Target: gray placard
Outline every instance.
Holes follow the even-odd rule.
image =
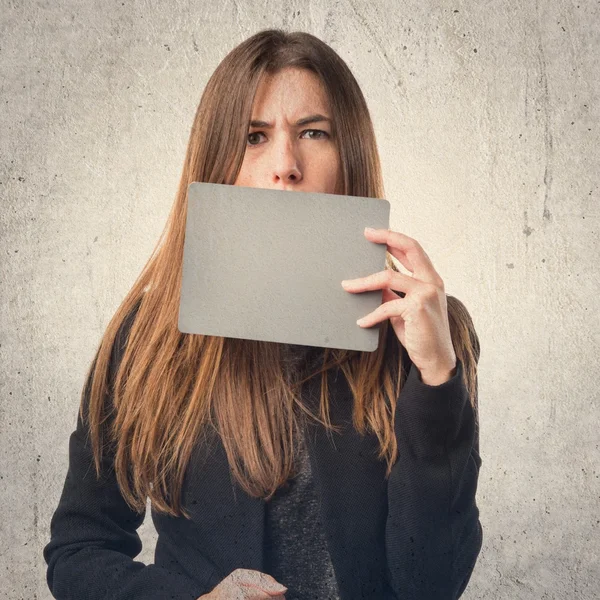
[[[389,229],[390,203],[384,199],[309,192],[298,192],[198,182],[189,184],[178,327],[181,332],[208,335],[364,351],[377,350],[380,323],[364,329],[355,320],[372,312],[382,303],[382,290],[352,293],[342,289],[341,280],[367,276],[385,269],[386,245],[368,241],[363,232],[365,227]]]

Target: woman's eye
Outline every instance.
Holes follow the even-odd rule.
[[[303,133],[308,132],[312,132],[319,133],[323,134],[328,137],[329,135],[328,133],[322,130],[314,129],[306,129],[308,130],[304,130]],[[312,136],[308,139],[314,139]]]
[[[309,132],[315,132],[313,133],[323,134],[323,136],[319,136],[317,137],[313,136],[309,136],[308,140],[309,139],[321,139],[321,137],[329,137],[329,133],[325,131],[316,129],[307,129],[302,132],[302,134]],[[264,132],[257,131],[259,132],[252,132],[248,134],[248,139],[249,145],[258,145],[254,143],[250,143],[250,136],[264,135]]]
[[[252,132],[248,134],[248,140],[250,143],[250,137],[252,136],[256,136],[263,132]],[[251,144],[249,145],[257,145],[255,144],[249,143]]]

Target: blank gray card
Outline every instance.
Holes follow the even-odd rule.
[[[384,199],[309,192],[287,191],[199,182],[189,184],[178,327],[181,332],[197,334],[364,351],[377,350],[380,323],[363,329],[355,321],[376,309],[382,302],[382,289],[357,293],[348,292],[341,287],[341,280],[363,277],[385,269],[386,245],[368,241],[363,232],[365,227],[389,229],[390,203]]]

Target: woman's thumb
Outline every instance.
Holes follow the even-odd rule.
[[[267,577],[263,577],[262,582],[267,588],[268,592],[272,591],[278,594],[281,594],[287,591],[287,587],[280,583],[271,576],[267,575]]]
[[[270,575],[266,573],[254,570],[246,569],[237,569],[231,574],[234,580],[239,580],[240,583],[244,583],[256,586],[268,593],[272,593],[278,595],[284,593],[288,588],[277,581]]]

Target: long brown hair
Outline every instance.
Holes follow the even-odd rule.
[[[101,476],[102,451],[109,452],[123,497],[134,510],[142,511],[149,496],[154,510],[189,518],[181,503],[181,487],[192,449],[208,425],[220,434],[234,478],[248,494],[267,499],[293,474],[294,443],[300,415],[308,416],[327,428],[336,430],[329,419],[327,370],[341,368],[353,394],[353,425],[360,433],[373,432],[380,442],[379,459],[386,459],[388,476],[398,454],[393,422],[395,402],[407,374],[409,359],[387,320],[379,325],[379,347],[374,353],[323,348],[320,366],[311,376],[321,374],[321,394],[318,415],[308,409],[293,386],[282,377],[282,346],[276,343],[181,333],[177,325],[188,184],[196,181],[233,185],[244,157],[254,95],[263,74],[273,74],[286,67],[309,69],[321,79],[326,91],[341,162],[343,194],[384,199],[384,191],[374,131],[365,99],[347,65],[329,46],[311,34],[270,29],[259,32],[232,49],[210,77],[195,114],[177,194],[162,235],[143,270],[108,325],[88,372],[81,400],[80,415],[88,420],[97,476]],[[470,315],[460,301],[447,295],[449,320],[456,355],[463,363],[464,375],[473,407],[477,410],[476,375],[479,346]],[[388,253],[385,267],[400,271]],[[108,433],[108,444],[103,443],[103,433]]]

